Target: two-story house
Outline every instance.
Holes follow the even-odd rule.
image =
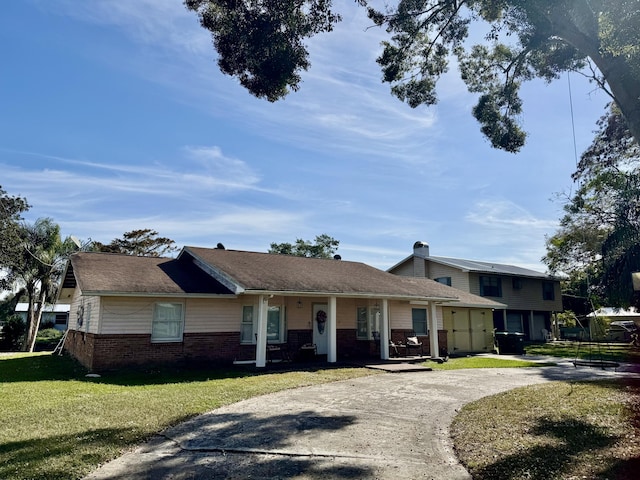
[[[526,340],[545,340],[544,332],[551,330],[552,314],[562,311],[562,299],[559,279],[544,273],[516,266],[490,262],[431,256],[426,242],[415,242],[412,254],[392,267],[387,271],[403,276],[425,277],[458,289],[505,304],[507,309],[493,309],[493,326],[497,331],[523,332]],[[462,328],[473,330],[473,322],[456,320],[457,313],[455,307],[444,311],[445,328],[457,331]]]

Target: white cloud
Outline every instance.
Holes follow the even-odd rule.
[[[486,199],[476,203],[472,209],[466,214],[465,218],[468,222],[485,227],[496,229],[526,229],[530,231],[537,230],[545,230],[555,228],[558,224],[558,220],[546,220],[537,218],[531,214],[524,208],[512,201],[508,200]]]
[[[139,194],[171,196],[191,195],[206,191],[209,195],[237,190],[254,190],[264,192],[270,191],[259,187],[260,177],[243,161],[225,156],[219,147],[184,147],[185,157],[173,159],[172,166],[155,163],[150,165],[105,163],[64,158],[58,156],[29,152],[18,152],[5,149],[0,150],[6,153],[58,162],[58,166],[40,169],[27,169],[25,165],[17,167],[8,164],[4,166],[5,178],[11,179],[15,185],[22,183],[25,191],[34,193],[54,188],[62,194],[74,192],[93,192],[102,197],[112,195],[119,192]],[[74,168],[64,168],[69,165]]]
[[[74,0],[60,0],[52,4],[48,1],[38,0],[39,7],[53,13],[66,15],[85,22],[108,26],[116,26],[139,42],[148,45],[176,51],[209,56],[211,44],[207,31],[193,27],[198,24],[197,17],[191,12],[187,10],[181,0],[93,0],[89,2],[78,2]]]
[[[425,133],[436,134],[437,110],[424,108],[412,109],[391,96],[388,85],[380,83],[381,74],[375,62],[384,33],[381,29],[372,28],[363,8],[349,4],[338,6],[345,19],[331,32],[308,39],[312,67],[304,73],[300,91],[291,93],[286,99],[274,104],[254,98],[233,79],[222,75],[215,64],[215,52],[208,32],[199,26],[196,15],[177,0],[102,0],[84,4],[66,0],[56,9],[82,21],[115,27],[139,48],[130,48],[125,56],[113,53],[101,57],[102,61],[111,63],[112,68],[128,69],[146,80],[169,87],[178,102],[185,102],[214,116],[241,123],[264,136],[313,151],[349,151],[383,160],[393,155],[396,161],[415,163],[424,162],[424,157],[411,152],[427,142]]]
[[[164,215],[160,211],[154,215],[138,215],[133,212],[116,219],[112,213],[95,213],[82,219],[60,222],[64,232],[75,235],[84,239],[89,238],[103,242],[108,242],[128,231],[141,228],[151,228],[174,240],[178,246],[190,245],[205,246],[212,246],[219,242],[227,242],[235,248],[246,248],[247,243],[264,244],[264,238],[275,238],[282,230],[289,231],[304,221],[304,216],[293,212],[287,212],[273,209],[242,207],[225,204],[217,204],[215,211],[206,215],[201,212],[184,211],[181,216]],[[263,250],[269,245],[262,245]]]

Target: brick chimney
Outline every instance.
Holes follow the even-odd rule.
[[[419,241],[415,242],[413,247],[414,275],[416,277],[426,277],[426,263],[425,259],[429,257],[429,246],[426,242]]]

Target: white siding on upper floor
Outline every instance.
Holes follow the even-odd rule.
[[[395,267],[394,269],[390,270],[390,274],[391,273],[402,276],[415,276],[414,271],[414,264],[412,259],[409,260]]]
[[[428,262],[427,274],[428,278],[433,279],[441,277],[451,277],[451,285],[452,287],[460,290],[470,292],[469,273],[460,270],[449,266],[433,262]]]

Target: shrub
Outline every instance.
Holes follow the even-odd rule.
[[[45,329],[39,330],[36,340],[34,351],[50,351],[54,350],[57,345],[62,337],[64,332],[52,328]]]
[[[0,336],[0,350],[5,351],[19,351],[24,339],[26,331],[26,325],[22,318],[18,315],[12,315],[7,317],[2,328]]]
[[[42,322],[40,328],[44,330],[45,329],[51,329],[55,328],[55,322],[48,320],[49,321]]]

